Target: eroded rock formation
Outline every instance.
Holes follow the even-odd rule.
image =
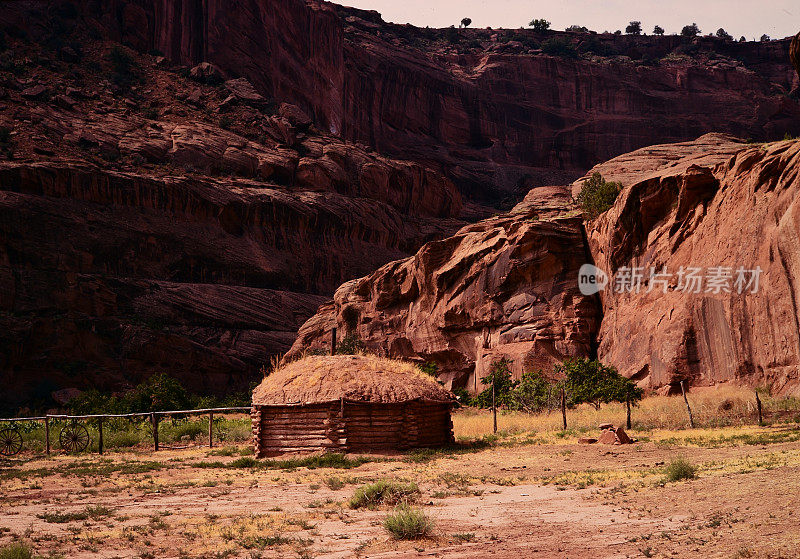
[[[615,288],[603,291],[603,319],[599,334],[599,358],[618,367],[622,373],[651,388],[669,387],[684,379],[695,386],[735,381],[769,385],[782,392],[800,392],[800,330],[798,322],[800,211],[797,201],[800,190],[800,141],[748,145],[713,136],[677,147],[679,158],[665,157],[666,146],[641,150],[596,167],[609,180],[621,179],[626,187],[614,207],[588,226],[589,247],[599,268],[613,272],[623,267],[642,268],[644,279],[640,292],[618,293]],[[704,282],[697,293],[684,289],[677,272],[699,267]],[[757,292],[745,283],[741,294],[736,286],[738,268],[762,270]],[[732,274],[719,293],[708,278],[718,266]],[[650,269],[671,273],[667,283],[649,284]],[[749,283],[753,275],[746,271],[744,279]]]
[[[434,361],[440,366],[440,379],[453,386],[482,389],[478,379],[486,375],[492,360],[504,356],[512,358],[516,375],[533,368],[551,371],[553,364],[567,356],[590,356],[599,321],[597,301],[578,292],[577,271],[586,260],[581,216],[571,208],[568,188],[547,187],[532,190],[524,201],[507,214],[467,226],[452,237],[426,244],[413,257],[388,264],[369,276],[343,284],[336,292],[333,301],[321,307],[318,313],[302,327],[289,358],[309,349],[328,347],[331,328],[363,339],[371,350],[390,356]]]
[[[321,310],[302,327],[290,357],[306,348],[325,346],[332,327],[361,336],[370,348],[387,354],[440,363],[443,379],[474,390],[476,377],[485,374],[490,360],[503,355],[512,359],[516,375],[535,367],[548,373],[553,362],[570,355],[592,355],[596,340],[598,357],[647,388],[669,391],[682,379],[695,386],[731,382],[767,385],[782,393],[800,392],[800,328],[798,324],[800,216],[800,140],[750,145],[729,136],[711,134],[689,143],[652,146],[621,156],[593,169],[609,180],[620,180],[625,188],[612,208],[587,226],[588,241],[584,240],[581,220],[563,189],[534,189],[513,212],[466,227],[454,237],[425,245],[414,257],[388,264],[370,276],[344,284]],[[577,288],[578,268],[589,260],[611,274],[611,282],[598,298],[582,296]],[[696,293],[681,288],[678,270],[698,267],[704,279],[715,268],[728,269],[729,280],[716,290],[706,278]],[[617,274],[622,267],[640,270],[644,277],[637,291],[617,292]],[[672,274],[650,284],[649,269]],[[738,268],[747,270],[740,294],[736,284]],[[761,269],[759,287],[754,291],[752,270]]]

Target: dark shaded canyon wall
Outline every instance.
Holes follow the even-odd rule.
[[[691,139],[707,132],[724,132],[757,139],[780,138],[786,131],[800,135],[800,104],[785,94],[798,84],[788,60],[789,40],[743,44],[700,37],[692,48],[712,53],[656,62],[682,43],[679,37],[624,37],[559,34],[578,44],[591,40],[608,43],[624,55],[610,58],[591,57],[574,60],[543,55],[539,50],[514,47],[514,41],[486,37],[488,30],[463,30],[465,40],[483,40],[479,47],[465,50],[449,46],[435,30],[432,42],[414,43],[423,30],[383,23],[375,13],[349,9],[322,2],[299,0],[246,0],[232,4],[218,0],[119,0],[92,4],[86,13],[105,34],[146,50],[156,48],[184,64],[210,60],[233,76],[245,76],[269,96],[299,105],[313,115],[319,126],[350,140],[367,143],[383,153],[440,166],[470,198],[493,205],[510,196],[520,199],[529,187],[570,181],[594,164],[645,145]],[[550,36],[523,31],[532,40],[541,41]]]

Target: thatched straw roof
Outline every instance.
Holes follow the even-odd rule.
[[[268,375],[253,392],[253,405],[284,405],[318,403],[344,400],[380,403],[395,403],[417,400],[448,402],[454,401],[453,395],[411,363],[366,355],[343,355],[339,356],[310,356],[289,363]]]

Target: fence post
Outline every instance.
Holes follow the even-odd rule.
[[[51,450],[50,440],[49,417],[49,416],[45,416],[45,424],[46,454],[50,456]]]
[[[103,418],[102,416],[98,418],[98,451],[101,456],[103,453],[103,442],[104,444],[103,435]]]
[[[629,431],[632,427],[631,426],[631,406],[630,399],[629,397],[626,401],[626,410],[627,414],[626,421],[626,427]]]
[[[687,398],[683,380],[681,380],[680,385],[685,403],[686,405],[689,417],[691,429],[695,427],[693,419],[692,412]]]
[[[333,327],[331,331],[331,355],[336,355],[337,333],[337,328]]]
[[[565,390],[564,386],[561,389],[561,395],[560,402],[561,406],[562,418],[563,429],[566,430],[567,428],[566,405]]]
[[[497,419],[496,400],[495,391],[496,377],[494,374],[492,384],[492,400],[493,422],[493,433],[497,433]]]
[[[208,432],[209,436],[209,448],[213,448],[213,412],[209,412],[209,428]]]
[[[763,425],[762,409],[762,405],[757,389],[755,392],[756,403],[757,405],[758,419],[759,425]]]
[[[158,417],[156,413],[152,411],[151,416],[151,420],[153,433],[154,445],[154,450],[157,451],[159,450],[158,427]]]

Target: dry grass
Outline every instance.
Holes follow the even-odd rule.
[[[695,389],[688,396],[696,426],[700,428],[716,428],[730,426],[750,425],[757,422],[755,396],[753,390],[732,386],[720,386],[715,388]],[[682,396],[652,396],[646,398],[632,410],[632,427],[636,431],[679,430],[689,429],[689,419]],[[500,411],[498,415],[498,430],[507,433],[519,433],[528,432],[556,434],[562,430],[562,419],[560,411],[540,414]],[[625,404],[607,404],[596,410],[593,406],[585,405],[567,411],[568,430],[576,432],[595,431],[600,423],[608,422],[624,426],[626,419]],[[492,434],[492,416],[490,411],[467,408],[453,412],[454,435],[460,439],[473,439]],[[790,397],[784,398],[761,395],[765,419],[800,420],[800,400]]]
[[[422,372],[412,363],[365,354],[360,355],[308,356],[289,363],[271,373],[253,392],[253,403],[271,405],[332,402],[342,399],[387,403],[408,401],[418,399],[446,402],[454,400],[452,394],[443,388],[430,377]]]

